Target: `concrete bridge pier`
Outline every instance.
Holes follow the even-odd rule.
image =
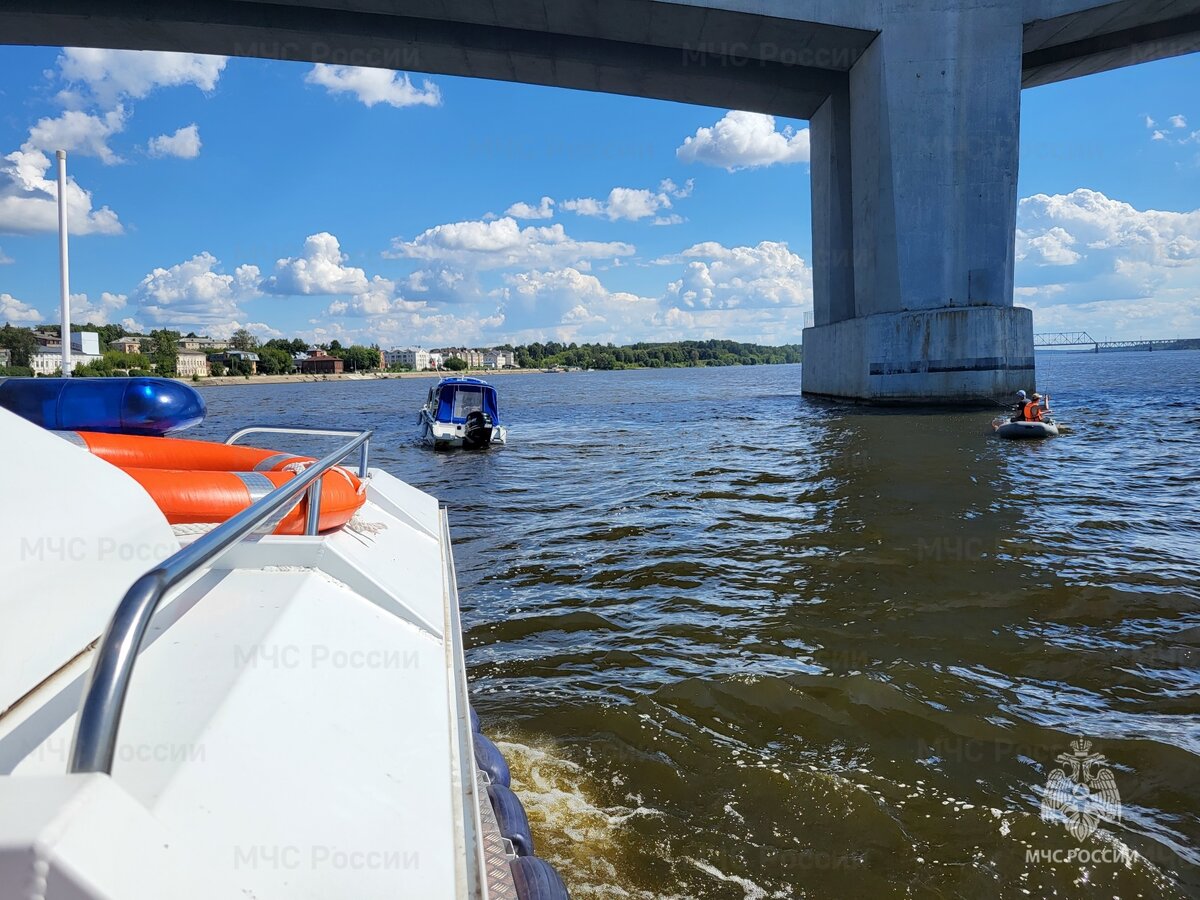
[[[1017,197],[1019,113],[1022,66],[1022,9],[1018,0],[886,0],[882,29],[850,70],[846,88],[832,92],[810,122],[814,259],[814,326],[804,330],[803,391],[809,394],[880,403],[987,403],[1034,384],[1032,313],[1013,306],[1014,237]]]

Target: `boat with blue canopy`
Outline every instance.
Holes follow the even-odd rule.
[[[468,449],[482,449],[494,444],[506,444],[507,428],[501,423],[495,388],[481,379],[470,377],[450,377],[443,379],[430,390],[420,415],[423,442],[438,449],[461,447]]]

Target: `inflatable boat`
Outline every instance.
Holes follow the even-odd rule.
[[[1011,439],[1039,439],[1057,436],[1059,432],[1058,426],[1051,420],[1041,421],[1005,421],[1001,424],[994,424],[996,433],[999,437]]]

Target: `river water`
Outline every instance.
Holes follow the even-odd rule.
[[[879,411],[806,400],[795,366],[532,375],[496,378],[511,444],[482,453],[436,453],[416,446],[416,413],[430,379],[208,388],[210,437],[247,423],[375,428],[374,461],[450,505],[474,703],[507,756],[534,826],[538,852],[558,865],[576,898],[953,897],[1200,897],[1200,352],[1039,355],[1039,382],[1071,433],[1046,442],[1005,442],[989,436],[991,413]],[[1122,815],[1079,840],[1039,811],[1048,777],[1079,738],[1104,757],[1079,771],[1097,797],[1110,782],[1119,794]]]

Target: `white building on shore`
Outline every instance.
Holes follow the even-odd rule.
[[[203,336],[196,336],[192,337],[184,337],[180,338],[178,343],[181,350],[195,350],[211,352],[216,351],[223,351],[229,348],[229,341],[224,339],[220,339]]]
[[[178,350],[176,365],[176,372],[179,377],[191,377],[195,375],[202,377],[208,377],[210,373],[207,355],[201,350]]]
[[[407,366],[415,371],[422,371],[430,369],[430,352],[417,348],[405,348],[382,352],[384,367],[389,369],[398,366]]]
[[[489,369],[503,369],[510,366],[515,366],[514,356],[510,352],[498,350],[490,350],[484,355],[483,362],[483,367]]]
[[[478,369],[483,367],[483,354],[480,350],[465,348],[447,348],[440,350],[443,360],[450,359],[460,359],[467,363],[468,369]]]
[[[78,366],[101,360],[102,356],[99,346],[99,335],[95,332],[71,332],[71,372]],[[62,369],[62,349],[60,340],[58,347],[42,347],[36,352],[30,355],[30,367],[35,375],[51,376]]]

